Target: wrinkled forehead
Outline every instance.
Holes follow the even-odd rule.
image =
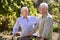
[[[40,5],[39,10],[46,10],[47,8],[43,6],[42,8]]]

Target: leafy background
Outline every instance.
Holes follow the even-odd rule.
[[[12,31],[12,29],[17,18],[20,17],[20,13],[21,15],[20,11],[23,6],[27,6],[29,10],[29,15],[33,16],[40,17],[40,15],[38,11],[39,4],[42,2],[44,2],[44,0],[41,0],[36,3],[35,3],[31,0],[0,0],[0,32],[7,31]],[[60,0],[54,1],[52,0],[48,1],[50,2],[46,1],[49,6],[49,11],[53,18],[53,22],[54,20],[53,24],[53,28],[54,30],[52,31],[57,32],[58,32],[59,27],[60,25],[59,26],[60,22]]]

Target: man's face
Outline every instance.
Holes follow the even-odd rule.
[[[28,15],[28,11],[26,10],[22,10],[22,15],[23,17],[27,17]]]
[[[42,15],[43,16],[47,13],[47,9],[44,7],[39,7],[39,11]]]

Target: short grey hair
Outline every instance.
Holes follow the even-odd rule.
[[[26,7],[22,7],[21,10],[22,13],[22,10],[27,10],[28,13],[28,8]]]
[[[48,4],[46,3],[42,3],[38,6],[42,7],[46,7],[44,8],[48,9]]]

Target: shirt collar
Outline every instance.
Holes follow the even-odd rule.
[[[24,19],[25,19],[22,15],[21,17]],[[28,15],[27,18],[26,20],[28,20]]]
[[[49,14],[48,12],[43,16],[41,17],[44,18]]]

